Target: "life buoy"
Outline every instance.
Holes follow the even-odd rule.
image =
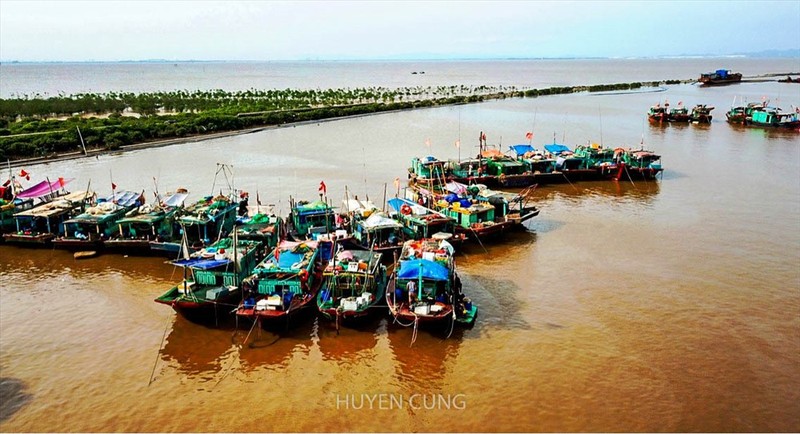
[[[402,205],[400,210],[403,215],[410,215],[412,212],[412,208],[407,204],[403,204],[405,205]]]

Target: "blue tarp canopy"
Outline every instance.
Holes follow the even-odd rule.
[[[535,152],[536,150],[535,148],[530,145],[524,144],[516,144],[518,145],[513,145],[509,147],[519,156],[529,152]]]
[[[554,144],[545,145],[544,148],[549,152],[554,154],[558,154],[564,152],[571,152],[570,148],[564,145],[554,143]]]
[[[398,273],[398,278],[403,279],[419,279],[421,274],[422,279],[443,280],[447,280],[449,276],[449,270],[445,266],[433,261],[422,259],[416,259],[414,260],[406,260],[400,262],[400,269]]]
[[[182,259],[170,262],[174,265],[185,267],[202,270],[207,270],[215,268],[232,263],[229,259],[216,260],[216,259],[193,258],[189,259]]]
[[[412,207],[418,206],[416,203],[407,199],[399,198],[392,198],[387,201],[388,205],[396,212],[400,212],[401,207],[404,205],[408,205]]]

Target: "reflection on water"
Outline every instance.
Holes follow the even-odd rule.
[[[16,412],[26,405],[31,399],[31,395],[26,392],[26,385],[21,381],[17,379],[4,377],[0,377],[0,422],[3,422],[12,416]]]
[[[393,356],[393,380],[391,384],[405,391],[413,392],[424,391],[435,391],[442,388],[444,379],[448,374],[448,365],[458,358],[459,348],[464,338],[464,331],[458,328],[454,329],[451,336],[446,339],[450,326],[449,322],[445,325],[437,324],[436,327],[421,327],[412,346],[411,344],[414,332],[412,327],[400,327],[396,325],[390,325],[387,329],[387,336],[390,350]]]
[[[187,320],[180,315],[173,315],[174,321],[160,353],[160,359],[170,367],[192,379],[196,379],[202,382],[214,380],[217,374],[223,369],[223,362],[227,360],[234,347],[230,330],[205,327],[193,323]],[[160,375],[168,375],[170,374],[160,371]]]

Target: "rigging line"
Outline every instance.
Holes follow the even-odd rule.
[[[154,380],[154,376],[156,368],[158,364],[159,356],[165,339],[167,334],[167,330],[173,315],[168,315],[161,341],[157,352],[156,357],[148,384],[148,387]]]
[[[573,188],[577,191],[579,191],[569,179],[562,171],[561,173],[562,175]]]
[[[479,236],[472,226],[470,226],[470,230],[472,231],[475,236],[475,238],[484,251],[484,252],[488,254],[489,253],[487,249],[486,249],[481,241]]]
[[[218,385],[226,378],[230,371],[233,365],[233,363],[237,357],[234,357],[230,362],[223,375],[214,385],[211,389],[212,391]],[[245,339],[241,345],[239,345],[239,350],[246,343],[256,325],[259,321],[257,318],[253,323],[253,324]]]

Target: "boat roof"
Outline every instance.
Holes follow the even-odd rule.
[[[294,211],[299,215],[305,215],[322,214],[330,212],[333,208],[331,207],[325,202],[321,200],[316,200],[309,203],[296,205]]]
[[[373,213],[365,220],[361,222],[362,227],[368,230],[374,230],[392,228],[396,228],[398,229],[403,227],[403,225],[395,220],[390,218],[382,213]]]
[[[450,218],[439,212],[418,204],[410,200],[402,198],[394,198],[387,201],[388,205],[396,212],[401,212],[402,205],[408,205],[412,211],[410,217],[429,215],[434,215],[439,216],[443,219],[449,220]]]
[[[509,147],[516,153],[517,156],[525,155],[523,154],[531,152],[536,152],[536,149],[532,146],[528,144],[516,144],[518,145],[513,145]]]
[[[378,209],[371,200],[346,199],[341,202],[343,206],[348,212],[358,211],[363,213],[365,211],[372,211]]]
[[[554,154],[558,154],[564,152],[572,152],[569,147],[568,147],[564,145],[553,143],[554,144],[549,144],[544,146],[545,149],[549,152]]]
[[[77,191],[57,198],[52,201],[42,204],[31,209],[19,212],[15,214],[15,217],[43,217],[48,218],[53,216],[60,215],[73,209],[79,205],[85,198],[93,196],[91,192],[81,191]]]
[[[327,270],[330,270],[335,267],[336,262],[341,263],[363,262],[367,264],[367,269],[358,272],[362,274],[367,273],[371,273],[376,266],[380,263],[383,254],[379,252],[373,252],[365,250],[355,249],[347,249],[336,254],[335,261],[331,261],[328,265]],[[346,268],[341,272],[353,271]]]
[[[425,259],[400,260],[400,269],[398,272],[398,279],[414,279],[443,280],[448,280],[451,271],[445,266],[438,262]]]
[[[16,197],[24,199],[28,198],[32,199],[41,197],[50,194],[52,194],[64,187],[68,183],[75,179],[73,178],[66,179],[64,178],[59,178],[55,181],[44,180],[18,193]]]
[[[172,207],[183,206],[186,199],[188,197],[188,193],[174,193],[161,201],[164,206]]]

